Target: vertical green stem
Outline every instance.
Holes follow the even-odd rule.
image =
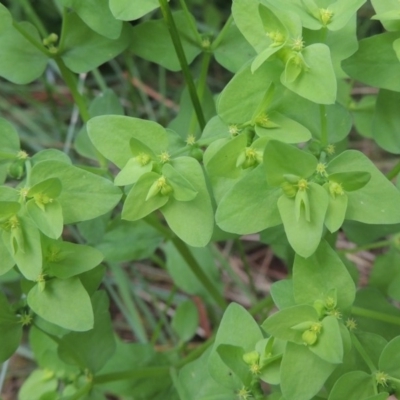
[[[371,372],[372,373],[374,373],[377,369],[369,356],[362,345],[358,339],[354,334],[350,332],[352,342],[354,346],[367,365]]]
[[[205,118],[203,112],[201,105],[191,73],[188,64],[177,28],[170,9],[167,0],[159,0],[160,5],[163,16],[168,27],[175,50],[180,63],[186,84],[187,84],[192,103],[196,113],[197,117],[201,130],[203,130],[206,124]]]
[[[202,38],[198,31],[196,24],[190,13],[185,1],[186,0],[179,0],[181,6],[185,14],[187,20],[193,32],[197,39],[199,45],[201,45]]]
[[[254,295],[258,294],[257,293],[253,278],[251,274],[250,267],[248,263],[242,242],[239,239],[235,240],[235,241],[238,247],[240,255],[241,260],[242,260],[245,271],[248,278],[250,287]]]
[[[327,122],[327,117],[326,106],[322,104],[318,107],[320,108],[320,112],[321,132],[321,143],[323,147],[325,147],[329,145],[328,141]]]
[[[390,180],[391,180],[397,176],[400,172],[400,160],[386,175],[386,177]]]
[[[19,0],[19,2],[22,6],[26,15],[32,22],[38,30],[42,37],[47,37],[48,35],[47,31],[41,20],[28,0]]]
[[[96,68],[91,71],[99,87],[103,93],[108,89],[107,86],[107,85],[103,77],[99,71],[98,68]]]
[[[208,52],[204,52],[203,56],[200,75],[198,82],[197,89],[197,94],[200,101],[200,102],[203,100],[206,87],[206,83],[207,79],[209,66],[211,59],[212,53]],[[189,130],[189,134],[193,134],[195,136],[197,120],[196,115],[193,115],[190,124]]]
[[[225,36],[231,25],[233,21],[233,17],[231,14],[230,16],[226,22],[222,29],[215,40],[214,41],[211,46],[211,50],[214,51],[219,45]]]
[[[62,76],[65,82],[70,90],[73,97],[74,101],[78,108],[82,119],[86,123],[90,119],[90,115],[84,97],[79,93],[76,79],[74,75],[66,66],[63,61],[60,57],[56,57],[55,60],[58,66]]]
[[[2,390],[5,379],[7,372],[9,364],[9,360],[7,360],[1,365],[0,376],[0,393],[4,392]]]
[[[198,280],[201,282],[204,287],[209,293],[216,303],[224,310],[227,306],[225,300],[219,292],[217,288],[207,275],[205,273],[199,264],[190,251],[187,245],[182,240],[175,236],[170,230],[165,227],[153,216],[149,216],[144,218],[145,223],[146,222],[162,233],[165,238],[173,243],[176,249],[189,266],[189,267]]]

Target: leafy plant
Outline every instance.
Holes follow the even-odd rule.
[[[13,84],[28,84],[42,78],[45,71],[56,71],[68,87],[83,125],[78,135],[54,133],[56,139],[36,139],[46,144],[38,148],[6,118],[0,118],[0,337],[0,358],[5,372],[9,358],[19,349],[26,333],[37,366],[20,388],[19,400],[104,399],[109,394],[125,399],[160,399],[379,400],[400,392],[400,312],[396,304],[400,297],[399,243],[400,191],[391,181],[400,173],[400,161],[385,176],[365,154],[349,147],[353,124],[357,133],[373,140],[388,153],[400,154],[399,123],[400,5],[390,0],[371,1],[385,32],[357,41],[357,13],[366,0],[234,0],[231,14],[221,28],[221,14],[211,2],[200,3],[203,14],[192,15],[185,0],[174,6],[165,0],[55,1],[53,13],[59,12],[60,25],[53,20],[24,0],[0,6],[0,76]],[[269,296],[258,300],[254,293],[249,311],[236,303],[227,304],[215,262],[226,263],[215,251],[215,242],[235,238],[256,232],[285,262],[290,271],[289,278],[273,282]],[[186,85],[177,117],[169,120],[127,115],[98,68],[106,62],[119,72],[121,64],[134,73],[133,54],[139,67],[157,64],[160,71],[181,71]],[[130,286],[129,277],[120,263],[148,258],[168,271],[175,286],[165,302],[171,306],[178,288],[184,293],[169,324],[164,314],[158,322]],[[376,258],[368,286],[359,289],[357,271],[335,246],[340,231],[362,249],[390,248]],[[108,294],[126,319],[135,340],[126,344],[115,333]],[[207,80],[213,62],[234,75],[214,98]],[[215,325],[216,333],[200,345],[192,340],[206,312]],[[75,75],[92,73],[102,93],[96,97],[83,94]],[[355,80],[377,89],[361,99],[351,97]],[[166,351],[158,351],[164,327],[175,342]],[[141,321],[144,317],[153,322],[151,332]],[[55,140],[63,142],[63,152],[54,147]]]

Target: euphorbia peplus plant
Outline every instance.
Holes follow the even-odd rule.
[[[374,244],[375,239],[400,231],[400,192],[389,180],[398,176],[400,162],[385,177],[365,154],[347,148],[353,116],[356,130],[390,152],[400,154],[399,118],[400,4],[389,0],[371,1],[387,33],[356,41],[356,13],[366,0],[234,0],[231,17],[213,32],[203,31],[182,0],[181,9],[173,12],[166,0],[56,1],[63,19],[58,32],[50,33],[28,1],[17,1],[31,22],[18,22],[7,8],[0,4],[0,76],[16,84],[27,84],[39,78],[47,68],[56,68],[69,87],[84,125],[74,141],[76,152],[90,161],[76,166],[66,152],[48,148],[29,155],[21,148],[19,136],[13,124],[0,118],[0,284],[0,361],[5,362],[19,347],[24,329],[29,333],[29,344],[38,367],[26,380],[19,393],[20,400],[79,399],[105,399],[107,394],[135,399],[384,400],[392,393],[400,394],[400,311],[392,303],[400,298],[400,260],[398,235]],[[121,286],[123,298],[129,297],[129,286],[118,262],[150,257],[158,246],[164,251],[167,267],[176,286],[188,294],[201,296],[209,308],[225,310],[215,336],[191,352],[185,348],[198,327],[197,309],[190,301],[180,304],[170,326],[179,340],[165,352],[155,351],[160,329],[159,325],[149,338],[133,305],[126,314],[138,343],[126,344],[116,337],[109,314],[107,293],[99,288],[108,266]],[[74,73],[87,73],[124,52],[129,62],[132,53],[171,71],[182,70],[186,85],[179,115],[167,125],[124,115],[117,96],[102,83],[104,92],[89,105],[80,93]],[[273,283],[270,296],[253,305],[249,312],[236,303],[226,306],[209,243],[256,232],[286,262],[292,277]],[[391,247],[388,253],[378,256],[368,287],[357,290],[357,270],[335,250],[336,236],[341,229],[362,248]],[[206,81],[212,57],[234,76],[214,101]],[[379,95],[352,101],[350,78],[379,88]],[[194,81],[190,65],[199,54],[202,58],[198,80]],[[279,311],[268,316],[261,311],[270,310],[273,302]],[[20,289],[7,290],[13,282],[19,283]],[[104,285],[113,293],[106,276]]]

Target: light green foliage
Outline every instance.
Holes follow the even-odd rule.
[[[104,400],[108,397],[161,400],[382,400],[400,393],[400,312],[396,304],[400,299],[400,193],[396,155],[400,154],[399,123],[400,3],[396,0],[371,0],[376,20],[382,22],[384,32],[365,38],[376,29],[368,25],[369,11],[357,13],[366,0],[233,0],[231,14],[219,2],[192,0],[169,1],[165,0],[59,0],[43,8],[18,0],[0,6],[0,73],[2,84],[0,141],[0,362],[5,362],[27,338],[37,366],[21,386],[19,400]],[[245,257],[260,245],[250,241],[266,242],[275,257],[283,259],[289,278],[273,282],[268,293],[252,279],[253,266]],[[388,247],[377,256],[366,287],[357,290],[358,270],[342,253]],[[359,152],[357,132],[394,156],[382,163],[385,176],[367,154],[377,155],[380,151]],[[231,258],[239,250],[250,285],[238,272]],[[42,103],[43,83],[51,107],[34,114],[30,109]],[[23,89],[11,85],[32,83],[35,98],[22,99]],[[336,251],[338,236],[362,247]],[[72,99],[79,116],[66,114],[62,107]],[[225,292],[226,273],[236,281]],[[233,298],[244,302],[250,311],[235,302],[225,303]],[[249,235],[243,248],[239,235]],[[180,94],[171,92],[181,84]]]

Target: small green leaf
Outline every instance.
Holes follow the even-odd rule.
[[[127,21],[135,20],[140,18],[146,14],[160,6],[158,0],[148,0],[144,2],[140,0],[110,0],[110,8],[115,18],[122,20]]]
[[[345,72],[352,78],[372,86],[399,92],[400,90],[400,83],[398,79],[398,75],[399,61],[393,48],[393,42],[400,37],[400,32],[390,32],[377,35],[364,39],[359,42],[359,48],[355,54],[343,62],[342,66]]]
[[[116,344],[109,311],[109,301],[107,295],[104,291],[97,291],[92,298],[93,305],[94,321],[93,329],[85,332],[72,332],[62,337],[58,350],[61,359],[70,364],[75,364],[83,369],[87,368],[92,374],[98,371],[104,366],[114,353],[116,348]]]
[[[113,40],[99,34],[88,27],[79,17],[76,13],[67,13],[64,17],[64,24],[73,28],[66,30],[63,42],[63,46],[60,50],[60,54],[66,66],[75,73],[82,73],[87,72],[114,58],[128,47],[130,40],[131,31],[130,26],[124,24],[122,30],[121,34],[117,40]],[[86,56],[90,53],[90,57]]]
[[[88,0],[84,1],[76,0],[63,0],[64,5],[67,7],[71,7],[88,26],[97,33],[111,39],[117,39],[120,35],[122,27],[121,21],[116,20],[112,14],[109,7],[108,0]]]
[[[106,115],[92,118],[87,125],[88,134],[90,139],[99,152],[115,164],[116,164],[121,170],[132,157],[130,142],[132,137],[139,141],[152,150],[155,154],[159,154],[167,148],[168,142],[165,130],[162,126],[152,121],[147,121],[142,119],[116,115]]]
[[[331,104],[335,103],[337,94],[337,86],[335,73],[333,69],[329,48],[325,44],[317,43],[306,47],[301,53],[308,68],[302,71],[294,81],[287,81],[285,72],[282,73],[281,78],[282,84],[297,94],[316,103],[325,104]]]
[[[380,357],[379,362],[379,370],[397,379],[397,381],[389,381],[394,384],[396,388],[396,390],[400,390],[400,381],[399,383],[400,375],[400,336],[397,336],[388,343],[383,350]]]
[[[400,117],[397,106],[400,101],[400,93],[388,90],[381,89],[378,94],[375,111],[372,122],[372,135],[377,144],[382,148],[390,153],[399,154],[400,152],[400,142],[399,138],[400,134],[400,130],[399,126],[400,122]]]
[[[302,338],[303,330],[293,329],[293,327],[303,323],[307,323],[318,322],[318,314],[314,307],[307,305],[296,305],[285,308],[270,316],[265,320],[261,326],[264,330],[272,336],[279,338],[279,339],[300,344],[304,344],[304,340]]]
[[[241,347],[228,344],[220,344],[217,348],[217,352],[221,359],[224,363],[240,380],[244,386],[249,386],[251,382],[251,375],[249,366],[243,361],[244,349]]]
[[[286,346],[281,365],[281,387],[283,395],[286,399],[309,400],[318,393],[331,373],[335,369],[336,365],[323,360],[312,352],[305,346],[289,342]]]
[[[170,198],[171,197],[158,194],[146,200],[150,189],[154,183],[160,178],[160,175],[153,172],[148,172],[140,177],[134,186],[130,190],[125,200],[122,212],[122,218],[131,221],[136,221],[146,216],[152,212],[158,209],[167,203]]]
[[[310,216],[308,222],[306,210],[302,209],[299,215],[296,214],[296,209],[295,200],[289,198],[283,194],[278,200],[278,207],[289,242],[296,253],[303,257],[309,257],[314,253],[318,246],[322,237],[324,221],[329,201],[327,192],[320,186],[312,182],[308,184],[307,195],[309,202]]]
[[[47,370],[37,369],[36,368],[24,382],[18,394],[19,400],[45,399],[46,394],[53,393],[57,390],[58,382],[53,372]]]
[[[295,260],[293,268],[293,279],[294,297],[297,303],[306,303],[312,305],[317,300],[324,300],[333,288],[337,291],[337,307],[341,310],[347,309],[353,304],[355,297],[355,285],[347,269],[335,251],[330,247],[326,241],[322,241],[312,256],[308,258],[304,258],[298,255],[295,256]]]
[[[47,321],[69,330],[76,331],[87,331],[93,328],[94,319],[92,307],[89,295],[78,278],[72,278],[63,280],[55,278],[46,282],[44,290],[40,290],[38,283],[28,292],[27,301],[30,308],[37,314]]]
[[[358,190],[362,188],[369,182],[371,178],[371,174],[369,172],[357,171],[351,172],[344,172],[329,174],[329,180],[335,182],[339,183],[345,191],[353,191]],[[329,163],[326,171],[329,173]]]
[[[245,352],[253,351],[257,342],[262,339],[262,334],[258,325],[253,318],[244,308],[237,304],[231,303],[226,310],[222,318],[208,362],[208,370],[212,378],[219,383],[227,388],[240,389],[242,385],[241,381],[233,374],[230,368],[225,365],[217,351],[220,344],[237,346],[243,348]]]
[[[284,175],[291,174],[296,175],[302,178],[307,178],[315,172],[317,164],[317,159],[311,154],[303,151],[293,146],[278,141],[272,140],[267,145],[264,154],[264,164],[268,183],[272,186],[280,186],[285,180]]]
[[[57,200],[53,200],[47,204],[39,206],[33,198],[27,202],[26,206],[29,214],[32,219],[40,231],[50,238],[56,239],[60,237],[62,233],[63,227],[63,221],[62,208],[60,204]]]
[[[40,77],[46,68],[48,57],[45,53],[41,51],[24,37],[20,32],[11,25],[6,24],[6,28],[0,27],[0,76],[16,84],[27,84]],[[36,42],[41,43],[39,34],[34,26],[27,22],[16,23],[21,29],[25,30]],[[4,18],[2,15],[2,25]],[[10,17],[6,16],[6,21]]]
[[[181,342],[188,342],[195,334],[199,324],[199,317],[197,308],[192,301],[188,300],[180,304],[176,310],[172,320],[171,325],[173,329],[177,334]]]
[[[332,233],[338,231],[343,224],[345,218],[347,207],[348,202],[348,198],[346,194],[339,195],[333,196],[329,194],[328,184],[325,184],[324,187],[328,192],[328,196],[329,202],[327,211],[324,223],[328,230]]]
[[[91,247],[84,245],[48,239],[46,238],[43,242],[44,271],[49,275],[62,279],[67,279],[92,269],[99,265],[103,259],[103,255],[97,250]]]
[[[372,376],[362,371],[352,371],[343,375],[338,379],[333,387],[328,399],[329,400],[343,400],[344,398],[350,400],[367,400],[375,394],[376,394],[376,385]],[[387,397],[384,397],[385,400]]]
[[[190,201],[194,199],[198,193],[198,192],[188,180],[181,174],[170,164],[165,164],[162,169],[162,174],[166,177],[168,184],[172,186],[173,192],[172,190],[172,195],[176,200],[181,201]]]

